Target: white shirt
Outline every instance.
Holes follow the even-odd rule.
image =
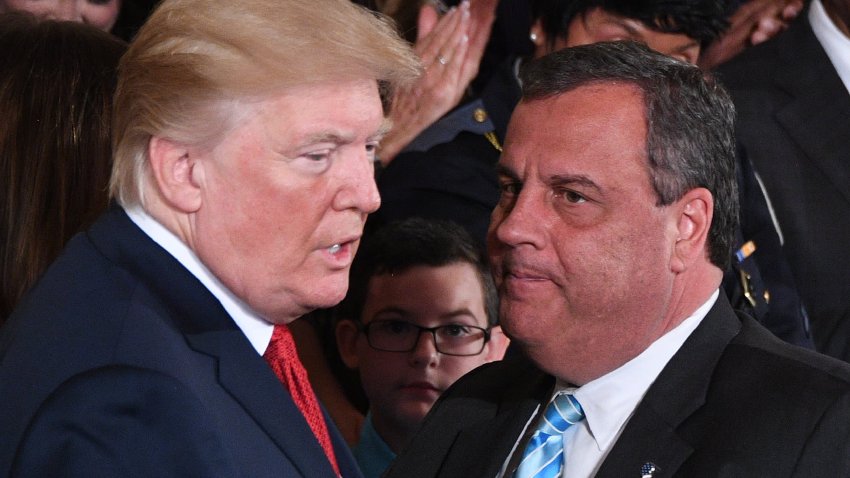
[[[130,219],[147,235],[176,259],[213,294],[260,355],[264,353],[271,339],[274,325],[262,318],[240,299],[230,291],[210,272],[193,251],[174,234],[148,214],[140,207],[124,208]]]
[[[820,0],[813,0],[808,13],[808,19],[815,35],[821,45],[825,51],[846,89],[850,92],[850,38],[843,34],[828,16]]]
[[[557,383],[552,396],[563,390],[572,391],[585,413],[585,419],[567,430],[564,435],[564,448],[566,463],[562,476],[572,478],[586,478],[593,477],[622,432],[626,424],[649,388],[673,356],[702,321],[719,296],[719,291],[715,291],[695,312],[675,328],[658,339],[639,355],[620,367],[578,388],[569,387],[562,383]],[[522,454],[526,432],[524,430],[498,477],[509,477],[511,473],[507,469],[515,452]],[[533,415],[526,426],[536,427],[536,421]],[[543,408],[539,406],[534,416]]]

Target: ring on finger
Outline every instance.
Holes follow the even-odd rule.
[[[439,55],[437,59],[438,61],[441,65],[445,65],[448,63],[448,59],[445,57],[441,55]]]

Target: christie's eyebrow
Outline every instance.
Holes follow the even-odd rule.
[[[499,177],[506,178],[516,181],[519,181],[519,177],[512,170],[505,166],[501,164],[496,164],[496,172]]]
[[[601,194],[602,192],[601,188],[592,180],[586,176],[582,175],[554,175],[549,178],[550,187],[573,187],[578,186],[595,190],[597,193]]]

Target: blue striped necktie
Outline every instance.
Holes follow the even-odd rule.
[[[564,463],[564,456],[563,433],[572,425],[584,419],[584,413],[580,404],[572,395],[561,391],[546,408],[542,419],[525,449],[522,460],[515,473],[513,478],[551,478],[560,476]]]

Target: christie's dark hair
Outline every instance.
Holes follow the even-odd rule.
[[[371,278],[376,275],[400,273],[416,266],[438,267],[458,263],[468,263],[475,268],[480,281],[488,323],[495,325],[498,319],[498,299],[486,256],[480,245],[460,226],[450,221],[418,218],[411,218],[387,224],[365,238],[355,257],[351,270],[348,294],[338,307],[338,317],[359,320],[361,315]]]
[[[107,33],[81,23],[37,20],[34,16],[24,13],[0,14],[0,154],[0,302],[0,322],[9,315],[18,301],[57,256],[71,236],[88,227],[108,205],[108,186],[111,168],[111,109],[119,59],[127,46]]]
[[[555,39],[566,36],[571,22],[592,9],[599,8],[611,13],[639,21],[651,29],[665,33],[683,34],[690,38],[698,40],[703,47],[714,40],[728,27],[727,16],[727,1],[721,0],[531,0],[532,18],[541,22],[541,26],[552,48]]]
[[[738,215],[738,203],[734,133],[734,109],[731,99],[722,86],[705,76],[699,68],[653,51],[637,42],[604,42],[560,50],[530,63],[522,70],[523,101],[536,100],[558,95],[591,84],[627,84],[636,86],[643,96],[647,129],[647,152],[650,177],[660,206],[671,204],[691,189],[702,187],[713,193],[714,213],[708,236],[708,251],[711,262],[725,270],[730,258]]]

